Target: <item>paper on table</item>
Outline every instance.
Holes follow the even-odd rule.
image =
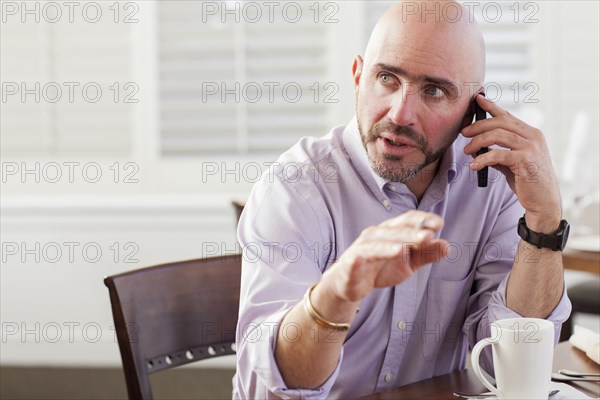
[[[565,400],[588,399],[592,399],[592,398],[572,387],[567,384],[558,382],[551,382],[549,390],[559,390],[559,393],[553,396],[550,400]],[[494,396],[491,396],[485,399],[488,400],[495,400],[498,399]]]
[[[600,335],[588,329],[578,325],[575,325],[574,330],[574,334],[570,337],[569,342],[574,346],[585,352],[588,357],[595,362],[600,364]]]

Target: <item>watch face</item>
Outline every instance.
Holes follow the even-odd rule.
[[[548,248],[554,251],[561,251],[565,248],[570,231],[570,226],[566,220],[562,220],[557,231],[552,234],[542,234],[532,231],[527,228],[525,218],[521,217],[517,226],[518,235],[525,241],[539,248]]]
[[[561,238],[559,245],[559,250],[562,251],[566,246],[570,231],[570,226],[566,220],[563,220],[559,229]]]

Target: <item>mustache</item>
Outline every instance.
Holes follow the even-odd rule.
[[[411,128],[406,126],[398,125],[388,121],[381,121],[373,126],[371,133],[370,141],[375,141],[379,137],[381,133],[388,131],[400,137],[406,137],[414,142],[423,149],[426,149],[428,146],[426,139],[421,135]]]

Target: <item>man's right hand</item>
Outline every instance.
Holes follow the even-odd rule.
[[[446,256],[449,247],[447,241],[440,239],[434,239],[435,233],[443,227],[443,219],[436,214],[419,211],[410,211],[402,215],[385,221],[378,225],[366,228],[347,250],[342,254],[338,260],[323,276],[319,284],[321,291],[330,291],[329,296],[334,295],[336,300],[354,303],[359,301],[370,293],[373,289],[398,285],[413,275],[417,269],[427,264],[438,261]]]
[[[327,320],[333,322],[351,323],[355,316],[358,302],[376,288],[394,286],[408,279],[421,266],[439,260],[445,256],[448,250],[447,242],[433,238],[436,232],[442,228],[443,220],[435,214],[417,211],[411,211],[402,215],[366,229],[340,257],[336,263],[326,271],[312,293],[311,302],[318,312]],[[326,329],[316,329],[317,337],[307,334],[301,336],[300,340],[292,342],[286,340],[279,330],[275,354],[276,360],[287,387],[317,388],[322,385],[335,368],[347,331],[334,331]],[[282,324],[297,323],[303,332],[310,332],[316,324],[303,308],[302,300],[283,319]]]

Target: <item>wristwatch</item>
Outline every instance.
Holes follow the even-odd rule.
[[[567,221],[563,219],[560,223],[558,230],[551,234],[545,234],[533,231],[526,226],[525,215],[520,218],[518,225],[518,234],[523,240],[535,246],[540,249],[543,248],[547,248],[556,251],[563,251],[566,245],[569,234],[570,227]]]

